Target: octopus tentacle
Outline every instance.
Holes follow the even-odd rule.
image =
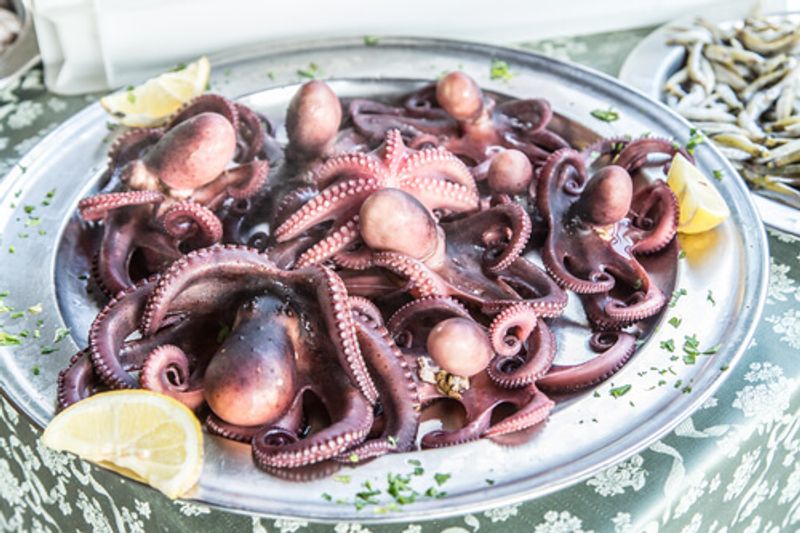
[[[445,283],[436,273],[419,260],[398,253],[388,252],[380,252],[373,255],[374,264],[407,278],[411,285],[411,291],[415,298],[430,296],[446,296],[448,291]]]
[[[259,467],[294,468],[333,458],[342,454],[365,439],[373,423],[372,407],[356,389],[341,390],[341,396],[337,401],[341,403],[341,412],[332,425],[302,440],[283,430],[270,429],[254,436],[252,443],[253,459]]]
[[[128,163],[143,156],[145,151],[161,139],[164,133],[162,129],[158,128],[135,128],[127,131],[117,137],[109,150],[107,167],[112,170],[121,168]]]
[[[491,380],[499,386],[512,389],[530,385],[534,383],[551,368],[556,352],[556,345],[554,336],[544,321],[540,319],[535,320],[534,327],[529,326],[530,318],[523,316],[515,322],[521,323],[526,330],[530,330],[529,336],[522,340],[527,340],[527,353],[524,359],[518,356],[519,349],[512,355],[497,354],[486,369]],[[492,328],[496,327],[494,322]],[[501,329],[492,331],[503,331]],[[509,317],[514,317],[516,313]]]
[[[295,264],[295,268],[301,268],[321,263],[338,253],[346,247],[354,242],[359,238],[358,223],[358,214],[330,231],[326,237],[319,241],[299,256]]]
[[[614,164],[621,166],[632,173],[644,166],[649,166],[647,159],[651,154],[661,154],[667,156],[671,159],[675,154],[679,152],[693,162],[692,156],[679,146],[676,147],[675,142],[668,139],[649,137],[634,140],[629,142],[619,154]]]
[[[483,436],[488,437],[495,437],[531,427],[547,419],[555,403],[543,393],[537,390],[534,385],[529,385],[535,394],[533,400],[522,407],[519,411],[495,424],[486,430]]]
[[[116,192],[100,194],[83,199],[79,202],[78,207],[82,218],[87,221],[93,221],[102,219],[109,210],[117,209],[122,207],[151,204],[157,204],[163,201],[164,197],[163,194],[157,191],[129,191],[127,192]]]
[[[679,205],[674,193],[663,181],[657,181],[634,195],[631,215],[632,225],[628,232],[630,236],[634,227],[639,235],[634,236],[634,243],[631,248],[631,252],[635,254],[651,254],[663,250],[672,240],[676,234],[679,218]]]
[[[173,203],[162,215],[161,222],[166,232],[173,237],[182,241],[190,239],[196,240],[199,246],[209,246],[220,241],[223,231],[222,224],[218,217],[209,209],[203,205],[190,200]]]
[[[570,392],[583,389],[594,385],[606,379],[615,373],[625,364],[635,351],[635,336],[622,332],[600,332],[594,334],[590,340],[590,348],[598,355],[582,363],[574,365],[553,365],[548,373],[537,381],[537,385],[543,389],[556,392]]]
[[[342,204],[345,198],[349,200],[362,201],[381,187],[376,179],[354,179],[336,184],[324,190],[317,196],[313,198],[278,227],[275,231],[275,236],[280,243],[293,238],[310,228],[325,221],[337,218],[342,214]]]
[[[112,388],[136,388],[138,384],[137,380],[124,368],[118,356],[126,338],[137,329],[138,321],[155,286],[157,277],[153,276],[134,285],[111,299],[104,309],[97,315],[89,330],[89,344],[90,356],[95,370],[100,378]]]
[[[176,345],[164,344],[149,353],[143,364],[139,377],[140,387],[167,395],[177,400],[193,410],[198,408],[204,401],[202,386],[198,387],[191,383],[189,359],[184,351]]]
[[[561,315],[568,304],[568,296],[549,275],[525,258],[518,258],[505,270],[497,274],[498,284],[508,288],[518,295],[521,300],[505,299],[492,300],[485,303],[481,306],[483,312],[491,314],[499,312],[512,305],[523,303],[530,308],[539,316],[545,318],[553,318]]]
[[[84,349],[71,357],[68,366],[59,373],[57,382],[58,388],[57,400],[59,409],[63,409],[88,397],[93,394],[101,383],[95,372],[90,358],[88,349]]]
[[[208,431],[212,434],[220,436],[224,438],[244,443],[250,443],[256,435],[264,431],[264,426],[253,426],[249,427],[232,424],[226,422],[217,416],[213,412],[206,417],[205,426]]]
[[[521,350],[523,343],[537,327],[538,317],[531,307],[522,304],[517,304],[506,308],[495,317],[489,327],[489,335],[494,351],[504,357],[510,357],[516,355]]]
[[[174,114],[168,122],[167,130],[201,113],[207,112],[211,112],[219,114],[225,117],[231,124],[235,131],[239,131],[239,117],[238,110],[235,104],[223,96],[215,94],[203,94],[195,98],[187,103]]]
[[[387,418],[387,422],[380,437],[371,439],[348,451],[348,458],[352,455],[360,461],[388,453],[404,452],[414,449],[420,416],[421,403],[415,379],[404,358],[384,327],[368,315],[357,312],[355,321],[357,334],[365,359],[383,383],[381,399]]]
[[[353,250],[345,248],[339,251],[333,255],[333,261],[339,267],[351,270],[365,270],[375,265],[372,259],[373,252],[365,246],[361,246]]]
[[[403,189],[411,193],[430,209],[452,209],[460,211],[470,211],[477,210],[479,205],[479,196],[474,190],[460,184],[425,176],[417,176],[403,181]]]
[[[257,114],[248,107],[238,103],[233,103],[238,114],[239,122],[239,131],[240,137],[244,137],[245,147],[237,157],[237,161],[248,163],[252,161],[259,155],[263,147],[265,138],[265,129],[264,124]]]
[[[397,335],[405,329],[408,323],[420,314],[435,311],[456,317],[469,318],[469,313],[465,307],[455,299],[445,296],[425,296],[414,300],[400,307],[390,318],[387,323],[387,328],[393,335]]]
[[[141,314],[140,329],[143,335],[152,335],[161,325],[169,310],[169,304],[178,298],[187,288],[199,281],[210,282],[225,275],[233,276],[251,274],[261,277],[280,276],[280,270],[263,254],[255,254],[248,247],[237,245],[216,245],[211,247],[194,251],[177,260],[161,274]],[[214,294],[207,291],[202,291],[201,299],[213,299]],[[200,305],[200,301],[193,298],[185,298],[196,305]]]
[[[321,274],[323,279],[316,291],[322,308],[330,311],[323,312],[323,317],[331,333],[331,337],[340,357],[340,363],[350,378],[369,402],[373,405],[377,400],[379,395],[372,379],[368,371],[356,338],[355,326],[347,290],[341,278],[328,268],[322,267],[315,267]]]

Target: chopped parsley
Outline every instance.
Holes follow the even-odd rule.
[[[712,173],[713,177],[718,181],[722,181],[724,175],[722,170],[718,169],[716,169],[712,171]]]
[[[666,341],[662,341],[660,344],[660,348],[664,349],[670,352],[674,352],[675,348],[674,341],[673,339],[670,339]]]
[[[126,89],[127,93],[127,98],[128,102],[133,103],[135,103],[136,99],[136,97],[134,93],[134,88],[132,85],[128,85]]]
[[[58,327],[55,332],[54,335],[53,343],[57,343],[59,342],[68,336],[70,332],[69,328]]]
[[[677,389],[682,385],[682,381],[683,380],[679,379],[674,383],[674,388]]]
[[[186,64],[181,62],[182,63],[179,63],[174,67],[169,71],[171,72],[178,72],[186,69],[187,67],[187,65]]]
[[[730,366],[726,364],[720,367],[720,371],[728,371],[730,367]]]
[[[34,365],[32,368],[32,373],[36,376],[40,375],[41,371],[39,365]]]
[[[297,74],[302,78],[311,79],[315,79],[319,73],[319,68],[317,64],[311,61],[306,69],[298,69]]]
[[[692,392],[692,387],[687,385],[682,390],[682,391],[684,394],[688,394]]]
[[[43,310],[43,307],[41,303],[28,307],[27,311],[29,314],[34,315],[40,314]]]
[[[687,290],[684,287],[674,291],[669,304],[669,308],[674,308],[677,304],[680,298],[688,294]]]
[[[606,122],[614,122],[620,118],[619,112],[615,111],[610,107],[606,110],[596,109],[590,112],[591,116],[599,120]]]
[[[359,458],[358,454],[354,453],[351,453],[348,458],[348,460],[352,463],[357,463],[359,460]]]
[[[333,476],[333,480],[340,483],[345,484],[345,485],[350,483],[352,479],[350,475],[346,475],[342,474],[341,475],[337,475]]]
[[[47,355],[56,352],[59,348],[52,346],[45,346],[41,347],[40,352],[43,355]]]
[[[685,250],[680,250],[678,254],[678,259],[683,259],[686,257],[686,253]]]
[[[447,493],[443,491],[438,491],[435,487],[431,487],[426,490],[425,495],[429,497],[435,498],[437,499],[445,497]]]
[[[505,61],[496,58],[492,58],[490,66],[490,80],[502,80],[507,82],[511,80],[514,76],[510,69],[509,64]]]
[[[333,498],[332,497],[329,493],[322,493],[321,496],[324,500],[328,501],[332,501]]]
[[[20,345],[22,342],[21,338],[17,335],[15,335],[5,332],[0,331],[0,346],[11,346]]]
[[[436,483],[436,484],[440,486],[450,479],[451,475],[452,474],[442,473],[437,473],[434,475],[434,479]]]
[[[681,318],[677,317],[673,317],[669,319],[668,323],[675,328],[679,327],[682,321]]]
[[[10,254],[14,254],[15,252],[15,247],[12,245],[8,247],[8,251]]]
[[[690,137],[686,145],[686,149],[688,153],[693,155],[697,146],[705,142],[705,138],[701,132],[695,128],[690,129]]]
[[[363,37],[363,42],[365,46],[377,46],[379,43],[379,38],[374,36],[370,36],[368,35]]]
[[[491,486],[495,484],[495,480],[491,479],[485,479],[485,482],[489,485]]]
[[[612,397],[617,398],[621,397],[628,393],[631,389],[633,385],[627,384],[621,386],[610,389],[609,393]]]
[[[713,293],[710,289],[707,291],[707,295],[706,300],[715,306],[716,304],[716,302],[713,295]]]

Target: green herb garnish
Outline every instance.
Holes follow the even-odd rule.
[[[365,46],[377,46],[379,43],[379,38],[374,36],[370,36],[368,35],[363,37],[363,42]]]
[[[317,64],[311,61],[306,69],[298,69],[297,73],[300,77],[310,79],[316,79],[319,72],[319,68]]]
[[[712,171],[713,177],[718,181],[722,181],[723,177],[723,173],[722,170],[716,169]]]
[[[674,341],[673,339],[670,339],[666,341],[662,341],[660,344],[660,348],[664,349],[670,352],[674,352],[675,348]]]
[[[710,302],[711,304],[715,306],[716,304],[716,302],[713,295],[713,293],[710,289],[707,291],[707,295],[706,300]]]
[[[441,486],[442,485],[448,480],[450,479],[451,475],[452,474],[444,473],[437,473],[434,475],[434,479],[437,485]]]
[[[677,317],[673,317],[669,319],[668,323],[675,328],[679,327],[682,321],[681,318]]]
[[[71,329],[67,328],[60,327],[55,330],[53,342],[56,343],[60,342],[62,340],[68,336],[70,332],[70,330]]]
[[[341,475],[337,475],[333,476],[333,480],[340,483],[345,484],[345,485],[350,483],[352,479],[350,475],[346,475],[342,474]]]
[[[619,113],[611,108],[606,110],[596,109],[590,112],[591,116],[599,120],[606,122],[613,122],[619,119],[620,117]]]
[[[509,64],[505,61],[496,58],[492,58],[490,66],[490,80],[502,80],[507,82],[511,80],[514,76],[510,69]]]
[[[687,290],[684,287],[674,291],[669,304],[669,308],[674,308],[677,304],[679,299],[683,296],[688,294]]]
[[[621,397],[628,393],[631,389],[633,385],[627,384],[621,386],[610,389],[609,393],[612,397],[617,398]]]
[[[39,365],[34,365],[32,368],[32,373],[36,376],[40,375],[41,371]]]
[[[4,332],[0,331],[0,346],[10,346],[21,345],[22,341],[19,336]]]
[[[40,352],[43,355],[47,355],[56,352],[59,348],[52,346],[45,346],[41,347]]]
[[[697,146],[705,142],[705,138],[699,130],[692,128],[690,131],[690,137],[686,145],[686,150],[688,153],[693,155]]]

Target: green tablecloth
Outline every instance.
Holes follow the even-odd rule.
[[[502,531],[533,531],[537,533],[670,531],[681,532],[776,532],[800,530],[800,383],[800,238],[770,230],[771,274],[768,302],[753,343],[717,394],[666,438],[619,464],[582,483],[534,501],[445,520],[390,526],[367,526],[356,523],[321,525],[299,520],[272,520],[236,515],[185,502],[171,502],[158,493],[89,464],[42,448],[37,431],[4,400],[0,401],[0,528],[12,531],[250,531],[254,533],[334,530],[338,533],[402,531],[406,533],[435,532],[460,533]],[[0,94],[0,176],[4,175],[20,157],[69,116],[95,100],[95,96],[63,98],[45,91],[40,69],[27,74],[16,86]],[[648,31],[641,30],[535,43],[526,46],[562,59],[571,59],[616,75],[625,55]]]

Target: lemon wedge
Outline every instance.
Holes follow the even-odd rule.
[[[72,405],[54,417],[45,430],[42,438],[44,446],[59,451],[69,451],[85,459],[150,485],[173,499],[185,494],[195,485],[201,473],[203,458],[203,438],[200,424],[190,409],[170,397],[145,390],[122,390],[98,394]]]
[[[673,158],[668,175],[668,185],[678,198],[680,213],[678,231],[685,234],[693,234],[705,232],[717,226],[730,216],[730,211],[724,199],[710,181],[700,170],[678,152]]]
[[[199,60],[153,78],[136,87],[130,87],[106,96],[100,100],[101,107],[127,127],[150,127],[160,125],[183,105],[205,91],[209,80],[211,67],[207,57],[201,57]]]

